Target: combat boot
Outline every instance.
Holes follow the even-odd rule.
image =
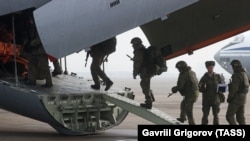
[[[200,124],[205,125],[209,124],[208,123],[208,119],[206,118],[202,118],[202,123]]]
[[[152,103],[141,103],[140,106],[145,108],[148,109],[152,109]]]
[[[182,118],[178,118],[176,119],[182,123],[183,123],[187,120],[183,118]]]
[[[188,121],[189,125],[195,125],[195,122],[193,117],[188,117]]]
[[[40,86],[43,88],[50,88],[54,85],[51,83],[47,83]]]
[[[96,84],[92,85],[91,84],[91,88],[97,90],[101,89],[100,88],[100,85]]]
[[[214,115],[213,124],[214,125],[219,125],[219,120],[218,115]]]
[[[113,84],[113,83],[109,78],[106,82],[105,92],[106,91],[110,89],[110,88]]]

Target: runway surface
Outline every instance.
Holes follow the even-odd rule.
[[[45,123],[31,119],[0,109],[0,119],[1,123],[0,128],[0,140],[3,141],[55,141],[64,141],[68,140],[73,141],[80,141],[84,140],[93,141],[137,141],[137,126],[141,124],[153,124],[146,120],[131,113],[129,113],[126,119],[118,126],[95,135],[79,136],[67,136],[59,134],[56,130],[49,125]],[[182,97],[178,93],[170,97],[166,97],[170,91],[172,86],[174,86],[176,82],[163,79],[159,80],[152,79],[152,89],[156,100],[153,104],[154,107],[174,117],[179,117],[180,108],[179,108]],[[137,80],[115,80],[115,84],[114,87],[119,86],[124,86],[132,88],[135,94],[135,100],[140,102],[144,102],[144,97],[139,86],[139,79]],[[201,106],[201,93],[197,101],[194,105],[194,114],[196,124],[200,124],[202,115]],[[225,118],[226,109],[228,104],[223,102],[221,105],[221,110],[219,115],[220,119],[220,124],[228,124]],[[250,124],[250,112],[249,108],[250,106],[250,97],[248,96],[245,115],[247,124]],[[212,124],[212,110],[209,116],[209,124]],[[227,93],[224,94],[227,96]],[[187,122],[184,123],[187,124]]]

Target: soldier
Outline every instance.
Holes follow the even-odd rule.
[[[152,102],[154,101],[154,97],[151,89],[150,88],[150,83],[151,79],[154,75],[154,73],[150,73],[155,70],[150,70],[149,71],[150,67],[147,67],[147,63],[144,58],[146,49],[144,45],[142,43],[141,39],[137,37],[136,37],[131,40],[131,43],[134,50],[134,54],[133,61],[134,61],[133,66],[133,78],[136,79],[136,75],[140,75],[141,80],[140,85],[142,89],[142,91],[145,96],[145,103],[141,103],[140,106],[145,108],[150,109],[152,108]],[[151,69],[153,69],[152,67]]]
[[[28,84],[32,85],[36,85],[36,80],[39,79],[46,79],[46,83],[41,87],[48,88],[53,87],[52,80],[49,68],[48,57],[43,47],[38,34],[34,23],[33,19],[32,17],[29,21],[30,25],[29,30],[29,40],[28,45],[25,46],[28,56],[29,63],[28,74]]]
[[[229,84],[229,94],[227,100],[228,104],[229,103],[226,114],[226,119],[230,125],[234,125],[238,124],[235,122],[237,121],[239,125],[244,125],[246,124],[245,117],[244,112],[245,114],[245,107],[247,95],[249,88],[249,80],[247,75],[239,60],[232,60],[231,64],[233,69],[234,73],[232,74],[231,81]],[[236,116],[236,121],[235,118],[235,114]]]
[[[199,95],[198,82],[195,72],[191,70],[191,67],[187,65],[188,64],[184,61],[180,61],[176,63],[176,67],[179,71],[180,72],[177,83],[177,86],[172,87],[172,92],[175,93],[179,91],[180,93],[183,97],[183,99],[181,103],[181,107],[180,118],[178,118],[176,119],[183,123],[186,119],[186,115],[187,116],[189,125],[195,125],[195,123],[193,115],[193,104],[196,102]]]
[[[221,83],[224,83],[222,78],[221,78],[220,74],[215,73],[214,70],[215,62],[213,61],[206,61],[205,64],[207,71],[202,77],[199,82],[199,89],[201,93],[202,91],[202,109],[203,115],[201,124],[203,125],[207,125],[208,123],[208,119],[210,108],[212,108],[213,116],[213,123],[214,125],[218,125],[219,123],[219,119],[218,115],[220,111],[220,105],[221,101],[218,93],[223,94],[222,92],[217,92],[217,85]]]
[[[105,90],[105,91],[109,90],[113,83],[110,79],[100,67],[103,62],[104,64],[105,58],[106,56],[113,52],[114,52],[116,45],[116,37],[113,37],[107,40],[97,44],[91,47],[91,50],[88,52],[92,58],[92,63],[90,67],[91,71],[91,73],[94,83],[91,87],[93,89],[99,90],[100,88],[100,82],[99,77],[103,80],[106,85]]]

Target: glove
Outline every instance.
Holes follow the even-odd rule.
[[[176,93],[178,91],[177,86],[173,86],[175,87],[172,87],[172,93]]]

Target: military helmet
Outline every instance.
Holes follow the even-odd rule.
[[[215,66],[215,62],[213,61],[206,61],[205,64],[206,67],[213,66]]]
[[[234,67],[242,67],[241,62],[238,60],[232,60],[231,65]]]
[[[187,63],[184,61],[180,61],[176,63],[176,68],[180,69],[183,68],[187,67]]]
[[[142,41],[139,37],[135,37],[131,40],[131,44],[141,44],[142,42]]]

